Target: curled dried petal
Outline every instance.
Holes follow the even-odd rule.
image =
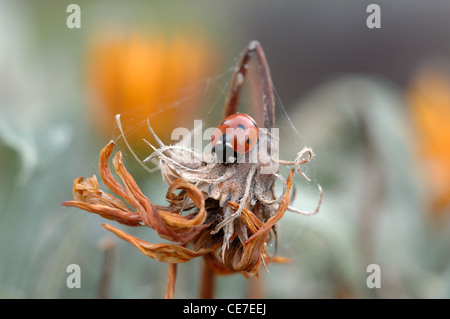
[[[192,200],[194,204],[199,210],[193,218],[188,218],[181,215],[163,211],[159,212],[161,216],[167,224],[171,225],[175,229],[187,228],[191,228],[199,225],[204,223],[206,219],[206,215],[205,202],[204,198],[200,190],[194,185],[182,179],[178,179],[170,185],[169,189],[167,193],[166,197],[170,202],[174,202],[175,196],[174,191],[179,189],[186,190],[188,197]]]
[[[294,173],[294,169],[291,169],[290,172],[288,179],[286,180],[287,190],[283,199],[281,200],[276,214],[269,219],[260,229],[247,240],[245,244],[249,243],[265,233],[267,233],[275,224],[278,221],[282,218],[289,204],[289,194],[292,182],[293,175]]]
[[[243,245],[240,243],[225,252],[224,258],[224,262],[228,267],[237,271],[242,271],[250,273],[251,275],[258,276],[258,271],[268,234],[271,229],[279,219],[281,219],[285,212],[289,203],[289,193],[294,172],[294,169],[291,169],[289,176],[286,182],[287,187],[287,191],[281,201],[276,214],[263,224],[252,212],[245,210],[241,213],[241,217],[253,234],[253,235],[248,238]],[[228,205],[235,210],[238,204],[236,203],[232,203]]]

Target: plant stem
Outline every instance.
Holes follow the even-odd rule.
[[[174,295],[175,286],[177,270],[177,264],[170,263],[169,266],[167,278],[167,281],[165,295],[165,299],[172,299]]]
[[[215,275],[213,270],[204,260],[203,264],[200,293],[200,299],[211,299],[214,297],[215,281]]]

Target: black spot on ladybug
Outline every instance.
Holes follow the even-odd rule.
[[[251,143],[251,139],[249,138],[247,138],[246,142],[249,146]]]
[[[244,125],[239,123],[237,126],[239,128],[243,130],[245,130],[245,126]]]

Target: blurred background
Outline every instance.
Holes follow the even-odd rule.
[[[312,182],[297,180],[295,208],[313,211],[318,199],[317,183],[324,188],[324,198],[319,215],[304,216],[288,212],[280,222],[279,254],[292,259],[290,265],[271,264],[256,284],[239,275],[217,278],[217,298],[246,298],[255,286],[264,298],[450,298],[450,39],[450,1],[429,0],[365,1],[358,0],[238,1],[215,2],[204,0],[151,2],[147,1],[0,1],[0,298],[163,298],[168,265],[147,258],[129,244],[114,237],[100,226],[106,220],[78,209],[61,207],[61,202],[72,199],[72,184],[75,177],[97,175],[98,156],[102,147],[113,138],[124,153],[125,163],[150,199],[161,205],[167,188],[158,172],[150,174],[141,168],[124,143],[113,117],[121,112],[126,138],[140,159],[150,153],[141,139],[150,139],[146,118],[163,140],[168,141],[172,129],[202,118],[213,126],[220,121],[221,107],[237,59],[250,40],[259,40],[265,49],[276,91],[277,117],[281,130],[281,158],[292,160],[303,145],[312,147],[316,155],[306,171]],[[179,265],[175,298],[197,298],[198,294],[201,260]],[[381,29],[368,29],[366,7],[373,2],[381,6]],[[67,5],[77,3],[81,9],[81,28],[67,28]],[[381,288],[367,288],[367,265],[378,264],[381,270]],[[81,267],[81,288],[68,289],[66,283],[70,263]],[[119,227],[152,243],[162,241],[148,228]]]

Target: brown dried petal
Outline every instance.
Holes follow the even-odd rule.
[[[177,189],[184,189],[195,205],[200,209],[196,216],[189,215],[185,217],[175,213],[170,209],[164,210],[159,209],[144,195],[135,181],[125,168],[121,152],[117,153],[113,160],[115,171],[122,180],[123,185],[116,180],[111,172],[108,160],[115,143],[112,141],[100,151],[99,168],[100,174],[106,186],[115,194],[121,197],[137,211],[130,210],[122,200],[100,190],[95,176],[84,181],[81,177],[74,181],[73,195],[75,200],[62,203],[66,206],[74,206],[99,215],[110,220],[115,220],[123,224],[134,226],[144,224],[154,229],[160,237],[179,243],[187,243],[208,225],[202,225],[206,218],[204,199],[200,191],[195,186],[179,180],[168,190],[172,192]]]
[[[74,201],[67,201],[62,203],[61,205],[77,207],[86,211],[97,214],[109,220],[114,220],[126,225],[135,226],[140,225],[141,221],[139,215],[129,209],[123,202],[111,195],[99,190],[98,183],[95,174],[93,177],[85,180],[81,177],[75,179],[73,189]]]
[[[128,207],[120,200],[113,196],[100,190],[99,187],[96,176],[94,174],[91,178],[83,180],[82,176],[74,180],[73,193],[74,200],[79,201],[83,201],[90,204],[96,204],[114,207],[120,209],[124,211],[129,211]]]
[[[257,232],[263,225],[262,221],[258,219],[254,213],[250,211],[245,208],[243,208],[240,217],[244,222],[247,227],[251,232],[253,234]],[[235,202],[228,202],[228,206],[236,212],[239,208],[239,204]]]
[[[165,244],[161,243],[157,244],[152,244],[134,236],[128,234],[108,224],[103,224],[103,227],[117,235],[119,237],[129,242],[139,249],[143,254],[154,259],[164,262],[171,263],[184,263],[192,259],[202,256],[211,252],[211,250],[207,249],[201,249],[197,251],[192,250],[179,245],[173,244]]]
[[[108,160],[113,148],[115,144],[114,141],[110,141],[102,150],[100,154],[99,165],[99,169],[100,175],[103,181],[107,187],[117,195],[125,200],[128,204],[133,205],[133,203],[125,189],[113,176],[110,169]]]
[[[179,231],[179,227],[180,221],[187,220],[186,217],[180,216],[171,212],[156,209],[156,208],[142,192],[134,179],[124,167],[122,153],[118,152],[113,159],[113,164],[116,172],[122,180],[124,187],[114,179],[109,169],[108,158],[111,152],[111,145],[115,145],[112,142],[105,147],[100,158],[100,167],[102,170],[102,178],[106,178],[105,184],[109,185],[116,194],[121,194],[137,211],[144,224],[154,229],[160,237],[176,242],[183,243],[189,242],[199,231],[207,225],[203,225],[190,229],[189,233],[184,230]],[[172,221],[176,220],[174,228],[170,223],[166,223],[166,220]],[[203,204],[197,203],[204,208],[204,201],[202,197]],[[200,214],[201,222],[204,218]],[[186,223],[190,224],[191,222]]]
[[[132,206],[136,208],[141,218],[146,225],[155,229],[159,233],[165,235],[170,234],[170,230],[161,223],[159,219],[154,206],[142,192],[132,176],[128,172],[123,164],[122,152],[118,152],[113,159],[113,164],[116,172],[121,179],[125,187],[125,190],[115,179],[109,180],[116,191],[122,192],[122,189],[125,193],[121,196],[129,202]],[[109,167],[104,164],[105,169],[107,167],[110,175]],[[108,161],[106,157],[105,161]],[[121,186],[119,189],[118,186]]]

